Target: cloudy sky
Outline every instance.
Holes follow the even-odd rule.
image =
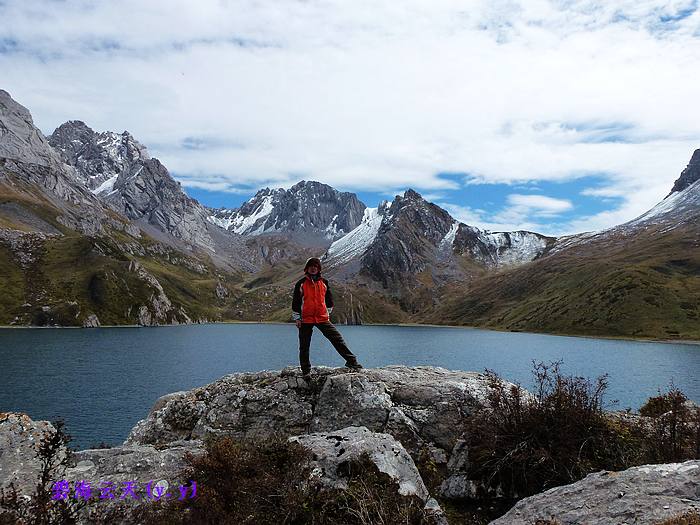
[[[633,218],[663,199],[700,142],[700,13],[697,0],[561,1],[333,0],[282,1],[146,0],[0,0],[0,86],[32,111],[36,125],[48,134],[65,120],[80,119],[96,130],[129,131],[160,159],[190,194],[209,206],[237,206],[262,187],[288,187],[300,180],[317,180],[356,194],[370,207],[411,187],[469,224],[495,230],[527,229],[555,235],[604,228]]]

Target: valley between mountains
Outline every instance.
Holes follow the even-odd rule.
[[[129,133],[99,132],[80,121],[67,121],[46,138],[34,124],[30,112],[0,89],[0,324],[18,326],[155,325],[231,321],[289,321],[292,288],[308,256],[323,256],[324,274],[331,279],[335,297],[334,322],[351,324],[408,322],[476,326],[500,329],[603,336],[700,340],[700,150],[696,151],[666,198],[643,216],[607,230],[557,238],[526,231],[490,232],[457,221],[446,211],[411,189],[370,209],[354,195],[315,181],[301,181],[288,189],[266,187],[237,209],[210,209],[188,196],[162,163]]]

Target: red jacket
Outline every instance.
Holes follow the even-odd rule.
[[[333,300],[328,281],[319,276],[315,279],[307,275],[295,284],[292,303],[292,316],[293,320],[300,320],[304,323],[324,323],[329,322],[329,317],[333,307]]]

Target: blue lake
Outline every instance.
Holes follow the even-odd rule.
[[[86,448],[100,441],[117,444],[124,440],[132,426],[147,415],[155,400],[163,394],[206,384],[227,374],[241,371],[274,370],[299,363],[297,329],[292,324],[213,324],[208,325],[144,328],[54,329],[0,329],[0,411],[22,411],[37,419],[63,418],[77,448]],[[619,400],[611,409],[638,408],[647,398],[667,389],[671,381],[695,402],[700,402],[700,345],[641,342],[498,332],[465,328],[402,326],[338,326],[352,350],[366,368],[392,364],[433,365],[453,369],[475,371],[494,370],[506,379],[530,386],[532,382],[532,361],[563,361],[563,373],[593,378],[605,373],[609,375],[608,401]],[[343,366],[343,361],[318,331],[314,331],[311,347],[312,365]]]

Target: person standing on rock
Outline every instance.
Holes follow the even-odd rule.
[[[330,321],[330,314],[333,308],[333,299],[328,281],[321,277],[321,262],[319,258],[313,257],[307,260],[304,268],[305,276],[296,283],[294,287],[292,303],[292,317],[299,331],[299,354],[300,366],[304,379],[308,381],[310,377],[311,366],[309,356],[309,351],[313,327],[317,327],[321,332],[331,343],[336,350],[346,361],[345,366],[352,369],[359,369],[364,368],[358,362],[356,357],[348,348],[341,334]]]

